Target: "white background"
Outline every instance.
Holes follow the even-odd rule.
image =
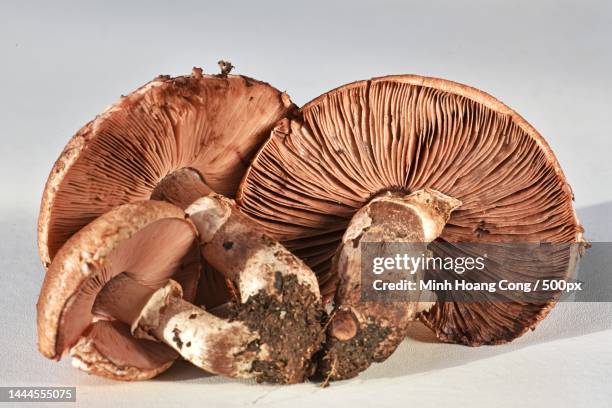
[[[547,138],[574,189],[579,216],[585,225],[588,239],[610,242],[612,222],[612,141],[612,2],[602,1],[385,1],[223,2],[208,2],[60,2],[4,2],[0,3],[0,256],[0,385],[76,385],[79,404],[136,407],[139,403],[214,406],[250,404],[280,406],[408,406],[470,405],[477,406],[612,406],[612,390],[609,383],[612,372],[612,308],[609,304],[562,304],[535,331],[506,346],[473,348],[440,344],[420,326],[388,362],[373,367],[357,379],[320,389],[315,383],[286,387],[261,385],[209,376],[180,363],[157,379],[140,383],[120,383],[89,376],[71,368],[67,360],[57,363],[45,360],[35,348],[35,302],[44,273],[36,254],[36,219],[40,197],[47,174],[66,141],[77,129],[118,98],[159,74],[187,74],[195,64],[208,72],[217,72],[216,60],[231,59],[239,73],[259,78],[287,91],[299,105],[345,82],[386,74],[409,73],[443,77],[484,89],[517,110]]]

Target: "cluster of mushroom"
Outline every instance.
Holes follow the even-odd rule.
[[[150,379],[167,369],[179,356],[211,373],[278,383],[295,383],[317,376],[327,381],[353,377],[373,363],[386,360],[406,336],[412,321],[422,320],[441,341],[474,345],[510,342],[543,319],[555,303],[555,297],[537,302],[452,302],[447,295],[436,301],[377,302],[361,300],[360,242],[417,242],[434,247],[436,242],[582,242],[582,231],[572,204],[572,194],[555,157],[543,138],[517,114],[484,92],[448,81],[409,75],[387,77],[352,83],[328,92],[298,109],[287,95],[265,83],[242,76],[229,75],[231,64],[223,63],[220,75],[206,75],[197,67],[189,76],[160,76],[119,101],[86,125],[72,138],[53,167],[43,194],[38,228],[40,256],[47,270],[38,305],[39,350],[48,358],[57,359],[69,352],[75,366],[93,374],[124,380]],[[570,253],[551,268],[562,278],[569,276],[575,264]]]

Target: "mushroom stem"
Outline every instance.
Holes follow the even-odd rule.
[[[212,373],[236,377],[253,377],[251,370],[252,362],[258,358],[265,358],[268,351],[264,348],[257,349],[253,346],[259,336],[239,321],[231,322],[215,316],[183,299],[181,286],[171,279],[161,288],[154,290],[141,284],[123,273],[109,282],[98,296],[97,302],[105,305],[104,312],[129,325],[132,333],[135,337],[162,342],[170,346],[184,358],[200,368]],[[111,301],[111,297],[122,301]]]
[[[259,347],[268,349],[268,357],[258,359],[253,365],[258,381],[293,383],[303,381],[311,375],[314,368],[311,358],[321,347],[324,334],[322,323],[324,312],[316,276],[302,261],[280,244],[263,233],[256,223],[240,212],[233,201],[222,196],[212,194],[193,203],[186,211],[199,232],[202,254],[207,263],[224,275],[235,287],[239,295],[239,303],[234,307],[233,318],[244,323],[253,331],[260,334]]]
[[[165,176],[156,186],[152,192],[150,198],[152,200],[169,202],[178,206],[184,209],[195,200],[212,192],[212,190],[206,183],[200,172],[191,168],[187,167],[172,172]]]
[[[411,291],[411,297],[405,301],[391,302],[386,299],[361,299],[362,289],[361,262],[364,248],[374,252],[368,255],[379,257],[394,257],[398,249],[388,243],[405,243],[401,251],[418,256],[423,254],[428,244],[440,235],[452,211],[461,205],[460,201],[434,190],[424,189],[405,196],[390,194],[376,197],[354,215],[343,237],[342,242],[334,259],[332,267],[340,282],[335,297],[335,308],[328,326],[326,349],[319,368],[324,377],[334,380],[354,377],[374,362],[381,362],[390,356],[405,336],[408,323],[414,320],[419,311],[428,306],[419,301],[420,291]],[[361,243],[369,243],[366,248]],[[394,271],[388,271],[386,277]]]
[[[282,295],[279,279],[292,276],[319,300],[320,298],[319,286],[316,277],[309,267],[281,244],[264,234],[256,224],[238,210],[233,201],[220,195],[212,194],[198,200],[188,207],[186,211],[199,232],[202,254],[208,263],[236,285],[242,302],[262,290],[276,297]]]

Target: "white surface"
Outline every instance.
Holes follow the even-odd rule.
[[[523,1],[495,2],[483,0],[466,2],[310,1],[294,5],[279,1],[233,3],[221,2],[129,2],[66,3],[60,2],[1,2],[0,7],[0,117],[2,141],[0,211],[0,317],[0,385],[77,385],[79,406],[136,406],[142,403],[165,405],[234,406],[248,404],[278,406],[409,406],[469,405],[474,406],[611,406],[612,344],[612,308],[610,304],[562,304],[533,332],[507,346],[472,348],[436,343],[422,327],[385,364],[376,365],[357,379],[320,389],[314,383],[287,387],[266,386],[211,377],[181,363],[154,381],[139,383],[119,383],[88,376],[70,367],[68,360],[57,363],[44,359],[35,349],[35,304],[43,272],[36,255],[35,222],[41,191],[50,167],[71,134],[117,98],[160,73],[175,74],[188,73],[193,65],[202,65],[207,72],[217,72],[216,61],[226,57],[238,67],[237,72],[256,77],[288,91],[298,105],[331,88],[353,80],[394,73],[417,73],[448,78],[484,89],[513,107],[543,133],[556,153],[574,189],[579,214],[592,240],[611,239],[612,188],[611,141],[612,3],[605,1]]]

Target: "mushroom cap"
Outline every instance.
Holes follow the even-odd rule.
[[[448,242],[539,242],[564,243],[581,241],[583,231],[574,212],[572,192],[552,151],[541,135],[518,114],[495,98],[477,89],[446,80],[412,75],[397,75],[346,84],[321,96],[303,106],[296,117],[282,120],[254,158],[238,190],[237,201],[242,210],[260,223],[268,234],[292,250],[317,272],[323,295],[329,298],[335,290],[337,278],[330,273],[331,260],[352,216],[375,196],[387,191],[410,193],[427,187],[462,201],[463,205],[453,213],[439,239]],[[509,303],[488,314],[492,306],[483,301],[476,305],[464,303],[457,309],[452,302],[436,304],[423,318],[442,340],[471,344],[496,343],[510,340],[542,319],[553,304],[552,300],[530,307]],[[484,316],[492,318],[485,333],[474,334],[469,327],[453,325],[467,315],[467,321],[477,321]],[[566,276],[569,261],[554,266],[558,276]],[[504,328],[513,318],[518,324]]]
[[[178,355],[164,344],[133,338],[127,325],[112,318],[113,302],[122,301],[111,297],[105,300],[108,304],[97,302],[99,291],[117,275],[125,273],[152,289],[160,288],[170,277],[180,283],[187,301],[194,298],[199,277],[199,257],[195,256],[197,248],[195,241],[196,231],[181,209],[169,203],[153,201],[143,201],[119,206],[93,221],[70,238],[60,250],[48,270],[40,294],[37,306],[38,346],[42,354],[51,359],[58,359],[69,350],[75,364],[86,371],[116,379],[130,380],[150,378],[167,369]]]
[[[222,75],[202,75],[201,70],[194,67],[193,75],[176,77],[160,76],[118,101],[78,131],[68,143],[53,167],[46,184],[41,203],[38,225],[39,255],[47,267],[63,243],[78,230],[100,215],[121,204],[153,198],[170,201],[184,208],[194,200],[212,190],[232,197],[250,159],[262,142],[266,139],[273,124],[294,108],[288,96],[267,84],[244,76]]]

